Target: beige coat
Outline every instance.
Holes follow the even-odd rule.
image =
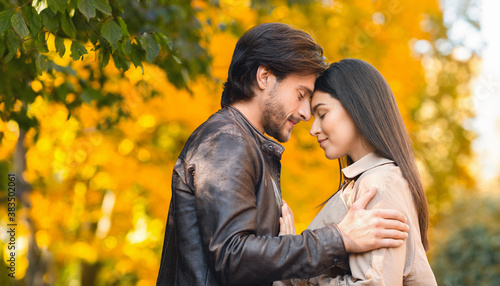
[[[421,285],[430,286],[437,285],[435,278],[429,264],[421,241],[417,214],[407,182],[402,175],[400,170],[392,160],[380,157],[374,153],[370,153],[342,170],[345,177],[352,180],[329,200],[312,222],[308,228],[315,229],[331,224],[338,224],[345,216],[353,203],[372,186],[377,187],[377,193],[367,206],[367,209],[394,209],[400,211],[407,217],[410,228],[409,236],[403,245],[397,248],[384,248],[364,253],[349,255],[349,265],[345,265],[346,271],[336,267],[330,269],[321,275],[307,280],[296,279],[277,283],[275,285],[285,284],[300,285],[385,285],[389,286],[406,285]]]

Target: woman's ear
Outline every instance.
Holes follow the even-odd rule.
[[[256,79],[257,85],[260,90],[265,90],[268,85],[271,76],[273,76],[270,70],[266,67],[262,65],[260,65],[256,73]]]

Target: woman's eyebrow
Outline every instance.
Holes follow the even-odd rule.
[[[312,109],[312,113],[315,113],[318,107],[326,104],[324,103],[319,103],[315,105]]]

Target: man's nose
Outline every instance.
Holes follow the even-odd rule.
[[[303,100],[299,109],[299,115],[302,121],[307,121],[311,119],[311,111],[310,102],[307,100]]]

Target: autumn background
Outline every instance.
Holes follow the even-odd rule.
[[[388,80],[413,140],[416,156],[428,198],[431,224],[430,239],[432,246],[428,255],[440,285],[500,285],[500,207],[496,193],[498,174],[486,181],[482,179],[478,155],[470,148],[477,135],[468,122],[475,116],[473,85],[482,65],[481,48],[470,48],[465,41],[450,38],[450,24],[443,20],[443,3],[430,0],[325,1],[291,0],[206,1],[48,0],[19,3],[0,0],[0,15],[0,246],[0,285],[154,285],[159,267],[166,219],[171,194],[170,183],[173,165],[190,133],[220,107],[220,96],[236,40],[250,27],[264,22],[283,22],[308,32],[322,45],[329,63],[348,57],[364,59],[374,65]],[[310,121],[296,126],[282,161],[282,193],[294,212],[298,232],[304,230],[318,211],[317,206],[336,191],[339,179],[337,161],[328,161],[309,132]],[[7,174],[16,174],[16,279],[8,277]],[[477,15],[480,1],[455,1],[454,17],[478,32],[481,28]]]

